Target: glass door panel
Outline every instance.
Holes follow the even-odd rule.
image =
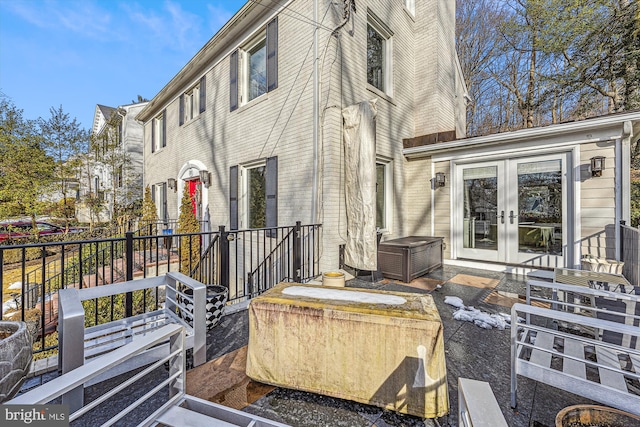
[[[568,182],[572,181],[567,175],[569,158],[567,154],[551,154],[526,158],[506,159],[461,165],[456,168],[455,218],[454,225],[456,255],[462,258],[550,267],[564,266],[563,253],[569,240],[567,233],[568,202],[571,198],[568,192]]]
[[[470,248],[492,250],[498,250],[497,238],[498,230],[496,225],[498,204],[498,166],[486,166],[475,168],[463,169],[463,248]]]
[[[518,163],[517,168],[518,196],[518,252],[532,254],[562,255],[563,241],[563,203],[562,162],[559,158],[545,161]]]

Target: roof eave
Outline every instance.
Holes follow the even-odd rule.
[[[258,8],[260,2],[249,1],[198,51],[194,56],[156,95],[137,115],[136,119],[143,122],[150,120],[155,114],[159,113],[160,109],[176,96],[180,90],[184,89],[184,85],[191,81],[197,76],[205,71],[210,65],[210,60],[218,51],[219,46],[225,46],[224,41],[235,36],[238,31],[238,24],[246,19],[263,13],[266,8],[262,7]]]
[[[461,139],[454,141],[425,146],[408,148],[403,150],[404,155],[407,159],[430,156],[442,152],[473,148],[479,146],[483,147],[508,143],[513,143],[536,138],[540,138],[552,135],[559,135],[606,126],[621,124],[627,121],[640,122],[640,111],[621,113],[598,117],[574,122],[558,124],[541,127],[522,129],[514,131],[476,137]]]

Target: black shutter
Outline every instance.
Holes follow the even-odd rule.
[[[184,94],[181,94],[179,98],[179,126],[182,126],[184,123]]]
[[[277,17],[267,24],[266,35],[267,65],[267,92],[276,89],[278,85],[278,22]]]
[[[202,113],[206,111],[206,76],[202,76],[200,80],[199,95],[199,113]]]
[[[230,205],[230,230],[238,230],[238,166],[231,166],[229,176],[229,195]]]
[[[156,186],[155,185],[151,185],[151,197],[153,202],[155,203],[156,200],[155,199],[156,196],[155,189]]]
[[[238,49],[231,54],[230,59],[230,111],[235,111],[238,107]]]
[[[161,145],[162,147],[166,147],[166,109],[164,109],[162,115],[162,136]]]
[[[271,157],[266,159],[266,175],[265,179],[266,181],[265,185],[266,201],[266,227],[277,227],[277,188],[278,184],[277,175],[277,157]]]
[[[157,119],[155,118],[151,120],[151,151],[152,153],[155,152],[155,140],[157,136],[154,134],[156,133],[155,131]]]
[[[167,184],[166,182],[162,184],[162,201],[163,207],[162,205],[163,216],[162,220],[166,223],[168,219],[167,200]]]

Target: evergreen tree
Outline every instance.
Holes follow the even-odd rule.
[[[200,248],[200,236],[184,236],[180,238],[180,271],[188,276],[197,264],[199,260]],[[200,230],[200,226],[193,209],[193,201],[185,185],[181,201],[177,232],[179,234],[198,233]]]
[[[42,201],[53,178],[53,161],[46,153],[41,135],[34,120],[23,120],[22,111],[6,98],[0,98],[0,217],[25,216],[30,216],[34,225],[36,216],[44,213],[46,206]]]
[[[157,234],[157,224],[159,221],[157,214],[157,209],[155,204],[152,198],[151,191],[148,184],[145,188],[143,200],[142,205],[142,215],[140,227],[139,226],[141,235],[150,235],[152,236]]]

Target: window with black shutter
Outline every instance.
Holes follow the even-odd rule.
[[[200,80],[199,93],[199,113],[202,113],[206,111],[206,76],[202,76]]]
[[[235,111],[238,107],[238,49],[231,54],[230,59],[230,111]]]

